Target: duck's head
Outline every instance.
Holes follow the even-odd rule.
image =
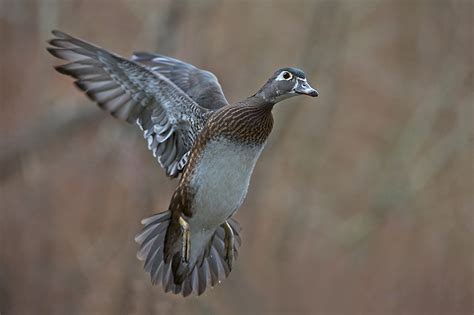
[[[274,104],[291,97],[299,95],[307,95],[313,97],[320,95],[317,91],[308,84],[306,77],[303,71],[296,68],[288,67],[277,70],[257,93],[256,95],[260,96],[266,101]]]

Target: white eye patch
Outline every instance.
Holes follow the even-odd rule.
[[[283,81],[281,80],[287,81],[291,80],[293,78],[293,74],[289,73],[291,72],[286,71],[282,71],[275,79],[277,81]]]

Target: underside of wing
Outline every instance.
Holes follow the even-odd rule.
[[[164,75],[180,88],[196,102],[201,106],[205,108],[214,110],[222,107],[228,105],[228,103],[223,93],[222,88],[218,81],[217,77],[212,73],[208,71],[200,69],[188,63],[169,57],[157,54],[142,52],[136,52],[131,59],[146,66],[154,72]]]
[[[94,45],[78,39],[59,31],[52,31],[56,38],[49,41],[48,51],[56,57],[70,61],[70,63],[56,67],[59,72],[74,77],[76,86],[87,94],[89,98],[98,103],[101,108],[122,120],[137,124],[143,131],[149,148],[170,177],[177,177],[184,167],[187,153],[192,146],[198,134],[203,127],[208,116],[208,109],[200,106],[172,80],[138,63],[123,58]]]

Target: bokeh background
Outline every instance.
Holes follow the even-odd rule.
[[[34,1],[0,0],[0,149],[0,314],[17,314],[474,314],[474,267],[473,14],[473,2],[469,0],[221,1],[152,1],[144,0]],[[234,270],[225,282],[198,298],[184,298],[162,293],[161,288],[153,287],[135,256],[137,247],[132,238],[140,230],[140,218],[166,209],[176,182],[168,179],[150,154],[138,129],[115,120],[102,112],[72,85],[72,80],[55,72],[51,66],[60,63],[44,50],[52,29],[61,29],[127,57],[138,50],[165,53],[216,73],[229,100],[234,102],[255,92],[275,69],[290,65],[304,69],[311,84],[321,92],[318,99],[299,97],[275,106],[275,128],[256,168],[246,201],[236,216],[243,227],[243,246]]]

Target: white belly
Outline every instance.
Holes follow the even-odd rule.
[[[211,142],[206,145],[203,155],[198,163],[196,167],[196,171],[191,178],[190,184],[195,190],[194,203],[192,207],[193,216],[189,220],[191,230],[213,229],[220,225],[240,207],[246,195],[252,173],[257,160],[263,148],[263,145],[250,146],[248,145],[235,143],[225,139]]]

